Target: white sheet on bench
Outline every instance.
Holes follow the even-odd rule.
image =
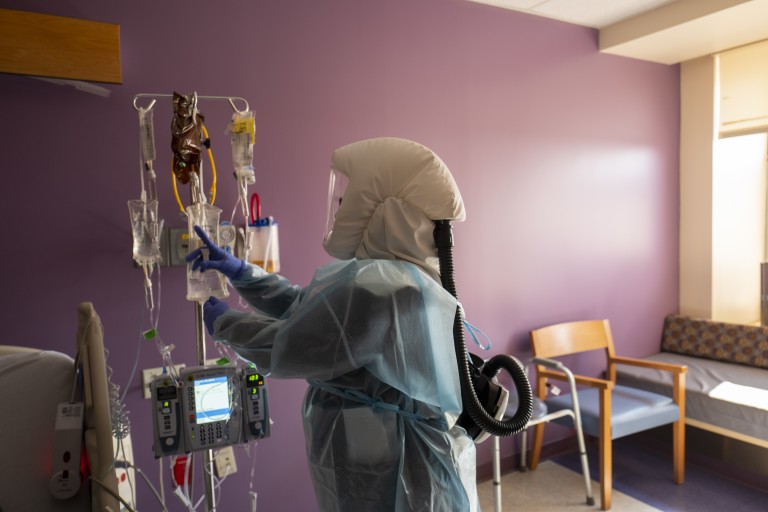
[[[768,440],[768,408],[766,404],[740,403],[714,390],[727,381],[732,386],[755,388],[764,393],[768,393],[768,370],[732,363],[728,363],[672,353],[662,352],[643,359],[688,365],[688,372],[686,378],[686,416],[703,422],[746,435]],[[619,365],[617,369],[617,381],[621,384],[634,386],[671,396],[672,388],[672,380],[669,372]]]
[[[751,386],[744,386],[725,381],[716,386],[710,393],[710,397],[764,410],[768,410],[768,390],[756,388]]]

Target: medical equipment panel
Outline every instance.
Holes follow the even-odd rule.
[[[156,458],[169,455],[185,453],[181,425],[181,418],[180,389],[169,375],[165,374],[157,377],[151,384],[153,411],[154,437],[154,450]]]
[[[49,490],[54,497],[62,500],[71,498],[76,495],[80,488],[82,481],[82,476],[80,472],[80,464],[84,418],[84,407],[82,402],[72,403],[65,402],[58,405],[55,426],[55,434],[53,450],[53,464],[52,473],[49,483]]]
[[[225,366],[205,367],[201,366],[183,369],[180,374],[182,383],[181,398],[184,429],[184,440],[187,451],[208,450],[239,443],[241,435],[241,411],[237,389],[236,370],[234,366]]]
[[[244,425],[243,440],[247,441],[264,438],[270,436],[270,426],[267,390],[265,378],[256,368],[249,366],[244,366],[241,371],[241,384]]]

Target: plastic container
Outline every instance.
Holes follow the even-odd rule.
[[[246,260],[253,264],[257,265],[270,273],[280,272],[278,225],[273,217],[261,217],[260,195],[254,193],[251,198],[250,209],[250,221],[246,233]]]
[[[278,224],[271,218],[258,219],[256,224],[249,225],[247,232],[247,260],[252,263],[261,267],[268,272],[273,273],[280,271],[279,241],[278,232]]]

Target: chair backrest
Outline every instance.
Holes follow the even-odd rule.
[[[605,350],[607,361],[614,357],[614,345],[608,320],[587,320],[583,321],[566,322],[545,327],[531,331],[531,338],[533,355],[537,357],[554,358],[566,355],[601,349]]]

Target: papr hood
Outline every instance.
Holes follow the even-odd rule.
[[[353,143],[338,149],[332,155],[332,167],[348,176],[349,182],[330,234],[324,242],[324,248],[331,256],[341,259],[399,259],[417,263],[438,280],[435,245],[433,238],[434,220],[446,220],[463,221],[466,216],[460,192],[448,168],[435,153],[421,144],[399,138],[378,138]]]

